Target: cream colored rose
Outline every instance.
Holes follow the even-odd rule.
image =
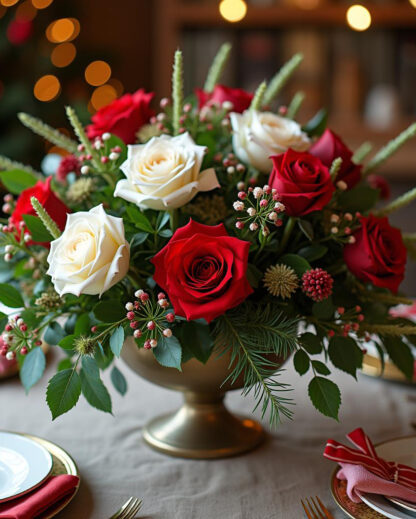
[[[230,115],[233,132],[233,145],[234,151],[240,160],[252,166],[263,173],[269,173],[272,168],[272,163],[269,157],[277,154],[284,153],[289,147],[296,151],[306,151],[310,145],[309,137],[301,129],[300,125],[293,120],[276,115],[270,112],[260,112],[249,109],[241,114],[235,113],[231,113]]]
[[[187,203],[200,191],[210,191],[220,186],[214,170],[211,168],[204,171],[200,171],[206,147],[195,144],[190,135],[186,133],[175,137],[164,135],[153,138],[145,144],[133,145],[128,146],[128,156],[121,168],[127,179],[120,180],[117,184],[114,195],[133,203],[143,209],[148,208],[158,210],[174,209],[181,207]]]
[[[107,215],[101,204],[87,212],[80,212],[68,215],[65,229],[59,238],[51,242],[51,247],[47,260],[49,267],[47,274],[51,276],[55,289],[60,295],[70,293],[78,296],[81,294],[100,295],[124,278],[129,268],[130,253],[129,246],[125,238],[123,219]]]

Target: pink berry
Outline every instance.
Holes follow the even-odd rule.
[[[22,347],[20,351],[20,352],[22,355],[26,355],[28,352],[27,348],[26,347]]]
[[[327,337],[333,337],[335,335],[335,331],[333,330],[329,330],[327,335],[329,336]]]
[[[134,338],[138,339],[139,338],[142,336],[142,331],[140,329],[136,329],[138,330],[135,330],[133,336],[134,334]]]
[[[235,225],[237,229],[241,230],[242,229],[243,229],[245,224],[243,224],[245,223],[241,221],[237,221]]]
[[[131,311],[127,313],[126,316],[128,320],[132,321],[135,317],[135,313],[132,311]]]
[[[362,322],[362,320],[363,322],[365,318],[363,314],[359,314],[357,317],[358,321]]]
[[[269,202],[265,199],[262,199],[260,202],[260,207],[267,207],[268,203]]]
[[[136,329],[137,328],[139,323],[136,321],[132,320],[130,323],[130,326],[132,329]]]
[[[155,322],[153,321],[149,321],[147,324],[147,329],[150,330],[154,330],[156,326]]]
[[[242,200],[246,199],[247,195],[248,194],[244,191],[240,191],[238,194],[238,198],[241,200]]]
[[[357,305],[355,308],[356,312],[361,312],[362,310],[361,306]]]
[[[172,336],[172,330],[168,328],[167,328],[163,331],[163,335],[168,338]]]
[[[345,312],[345,308],[343,307],[338,307],[337,312],[341,315],[343,315]]]
[[[96,333],[98,328],[97,326],[92,326],[91,328],[91,332],[94,333]]]
[[[87,154],[89,155],[86,155],[86,159],[90,161],[91,159],[92,161],[92,157],[93,158],[91,154]]]
[[[302,291],[314,301],[319,302],[328,298],[332,293],[332,289],[334,281],[330,274],[321,268],[315,268],[305,272],[302,277]]]
[[[135,310],[139,310],[140,309],[140,305],[139,301],[136,301],[133,303]]]
[[[147,293],[143,292],[144,293],[140,294],[140,300],[143,302],[141,303],[146,303],[149,299],[149,295]]]
[[[162,292],[160,292],[157,297],[159,301],[161,299],[166,299],[166,295]]]
[[[166,319],[169,323],[173,323],[175,320],[175,314],[171,312],[166,315]]]
[[[39,340],[35,342],[36,347],[37,346],[41,346],[42,345],[42,341],[40,340]]]
[[[151,349],[151,342],[148,338],[144,343],[144,349],[148,350]]]
[[[101,159],[101,163],[105,164],[109,162],[110,158],[109,160],[109,157],[105,156],[102,156]]]
[[[19,326],[20,330],[20,331],[25,332],[27,331],[27,325],[25,324],[23,324]]]
[[[5,327],[5,331],[9,332],[13,329],[11,325],[9,324],[8,323]]]

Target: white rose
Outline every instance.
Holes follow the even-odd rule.
[[[59,238],[51,242],[51,248],[47,259],[49,266],[47,274],[51,276],[55,289],[59,295],[70,293],[80,296],[80,294],[101,295],[124,277],[128,271],[130,256],[129,246],[125,238],[123,219],[107,215],[101,204],[87,212],[80,212],[68,215],[65,229]]]
[[[284,153],[289,147],[296,151],[306,151],[310,145],[310,141],[307,135],[302,130],[299,124],[292,120],[287,118],[281,117],[270,112],[260,112],[249,109],[241,114],[235,113],[231,113],[230,115],[233,132],[233,145],[234,151],[240,160],[252,166],[263,173],[269,173],[272,168],[272,162],[269,158],[270,156],[282,153]]]
[[[195,144],[190,135],[186,133],[175,137],[164,135],[153,138],[145,144],[133,145],[128,146],[128,156],[121,168],[127,179],[120,180],[117,184],[114,195],[133,203],[143,209],[148,208],[158,210],[174,209],[181,207],[187,203],[200,191],[210,191],[220,186],[214,170],[210,168],[202,172],[200,171],[206,148]]]

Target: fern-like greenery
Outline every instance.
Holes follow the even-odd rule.
[[[230,373],[225,382],[234,383],[241,374],[244,378],[243,396],[253,391],[257,402],[255,408],[261,407],[263,416],[269,411],[270,424],[273,428],[280,422],[282,415],[291,418],[293,412],[287,407],[294,402],[282,394],[290,390],[289,385],[278,381],[277,377],[282,370],[278,369],[274,356],[278,356],[284,359],[297,348],[297,333],[298,321],[294,319],[288,319],[278,312],[270,305],[247,303],[237,309],[226,313],[217,320],[214,332],[216,339],[216,347],[224,353],[231,352]]]

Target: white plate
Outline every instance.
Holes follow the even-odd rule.
[[[52,468],[52,458],[49,452],[44,447],[29,439],[13,433],[0,432],[0,502],[6,501],[28,492],[41,484],[48,476]]]
[[[366,504],[377,511],[392,519],[408,519],[412,517],[416,517],[416,505],[397,498],[386,498],[382,496],[373,494],[361,494],[361,497]],[[379,456],[390,461],[395,461],[412,467],[416,467],[416,436],[412,436],[388,441],[378,445],[375,450]]]

